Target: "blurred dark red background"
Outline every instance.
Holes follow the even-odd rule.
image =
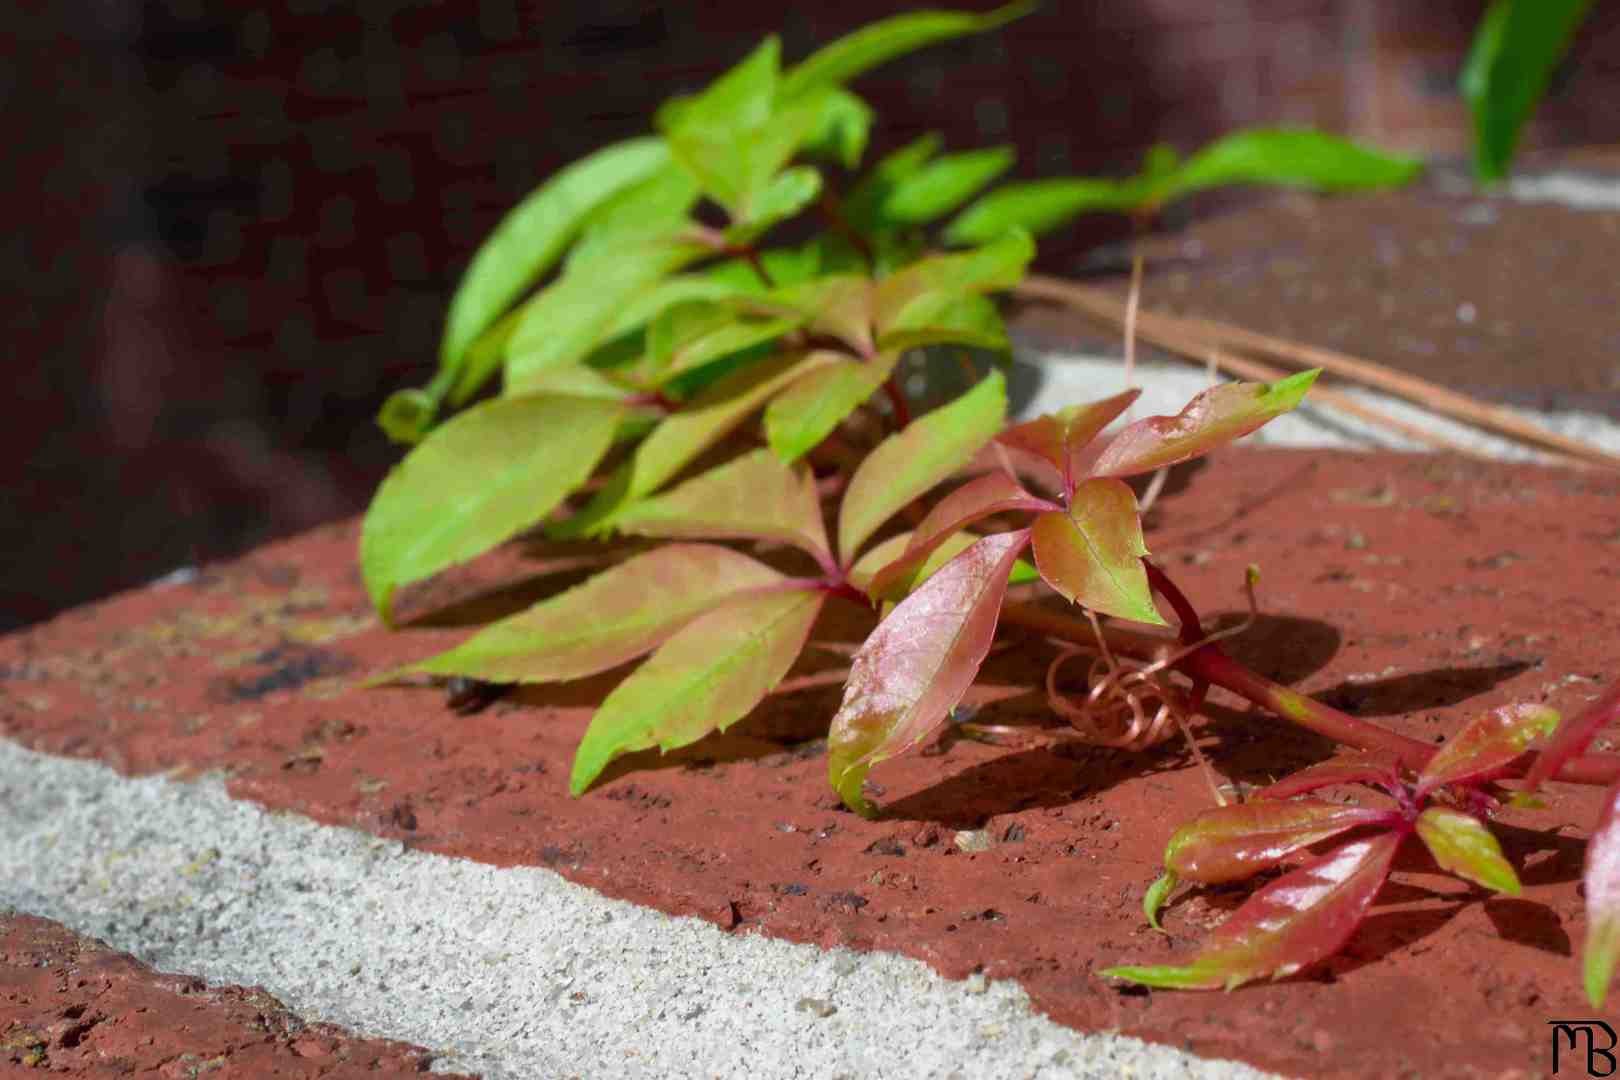
[[[915,6],[888,2],[800,4],[610,0],[589,4],[495,0],[337,4],[298,0],[242,5],[189,0],[27,0],[0,21],[7,183],[0,260],[12,295],[4,307],[13,395],[0,511],[0,629],[359,509],[396,454],[370,421],[386,392],[430,374],[446,299],[477,240],[548,171],[604,142],[642,131],[656,102],[698,85],[738,58],[765,32],[780,31],[790,60],[868,20]],[[1453,86],[1481,0],[1051,0],[1042,11],[996,34],[937,47],[869,75],[855,86],[881,112],[874,153],[933,129],[953,147],[1014,143],[1023,177],[1131,171],[1146,146],[1165,139],[1186,150],[1241,125],[1306,123],[1445,158],[1466,152],[1466,114]],[[1620,87],[1620,7],[1598,5],[1531,134],[1530,145],[1572,146],[1602,138]],[[1042,247],[1045,268],[1064,273],[1116,226],[1100,222]]]

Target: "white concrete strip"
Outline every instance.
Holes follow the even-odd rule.
[[[824,950],[741,934],[604,898],[543,869],[508,869],[404,850],[401,844],[232,801],[215,780],[184,784],[157,778],[126,780],[99,765],[36,754],[0,738],[0,906],[54,919],[165,970],[265,988],[302,1016],[424,1046],[439,1053],[436,1068],[500,1078],[561,1077],[1140,1077],[1258,1078],[1267,1074],[1114,1035],[1081,1035],[1037,1015],[1015,983],[947,982],[918,962],[891,955]]]

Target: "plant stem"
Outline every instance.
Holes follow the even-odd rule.
[[[897,429],[903,429],[909,425],[911,421],[910,410],[903,393],[892,376],[885,380],[883,387],[894,413],[894,417]]]

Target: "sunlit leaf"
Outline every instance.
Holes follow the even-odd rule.
[[[852,586],[860,591],[870,593],[871,582],[876,573],[902,556],[914,533],[903,531],[868,548],[847,572],[847,579]],[[967,548],[982,539],[981,535],[963,531],[952,535],[935,548],[913,577],[912,588],[916,588]],[[1039,575],[1033,564],[1020,557],[1014,564],[1008,578],[1009,586],[1029,583],[1039,580]]]
[[[865,458],[852,477],[841,506],[838,533],[838,551],[845,565],[854,559],[861,545],[893,514],[968,463],[979,447],[989,440],[1002,425],[1006,406],[1005,381],[999,373],[995,372],[954,401],[913,421],[902,431],[889,437]]]
[[[920,306],[911,307],[899,321],[888,326],[878,340],[878,348],[899,352],[931,345],[954,344],[1002,352],[1008,351],[1010,347],[1004,322],[994,301],[984,295],[966,294],[957,296],[941,309],[929,311]]]
[[[1325,787],[1358,784],[1389,786],[1398,781],[1397,758],[1386,752],[1354,752],[1303,769],[1255,793],[1255,798],[1267,800],[1286,799]]]
[[[867,361],[841,360],[823,367],[799,380],[772,400],[765,412],[764,425],[767,442],[780,459],[786,462],[794,461],[817,445],[859,406],[879,389],[892,371],[898,358],[894,353],[883,353]]]
[[[1496,708],[1472,720],[1437,749],[1416,780],[1420,795],[1450,783],[1473,782],[1497,778],[1534,742],[1549,735],[1557,728],[1560,718],[1556,711],[1541,705],[1518,704]]]
[[[664,168],[670,157],[662,139],[646,137],[613,144],[559,171],[508,213],[482,244],[463,275],[452,298],[440,354],[441,365],[456,366],[468,346],[552,266],[575,237],[587,214],[614,194]]]
[[[1616,681],[1598,699],[1582,709],[1579,714],[1559,726],[1526,774],[1524,790],[1532,793],[1544,781],[1553,777],[1568,760],[1584,751],[1599,732],[1620,720],[1620,681]]]
[[[1041,235],[1067,224],[1082,214],[1097,212],[1131,212],[1142,202],[1142,187],[1132,182],[1084,178],[1063,178],[1004,185],[977,200],[949,223],[944,233],[945,242],[954,245],[984,244],[1014,228],[1021,228],[1034,235]]]
[[[917,11],[874,22],[823,47],[787,72],[782,80],[782,95],[789,98],[803,95],[820,87],[840,85],[889,60],[937,42],[995,29],[1030,12],[1036,5],[1026,2],[1009,4],[982,15],[950,11]]]
[[[1014,151],[1009,147],[996,147],[942,156],[932,161],[912,175],[897,183],[884,199],[881,210],[882,219],[886,222],[904,225],[925,224],[954,210],[1005,172],[1014,162]]]
[[[822,190],[822,178],[818,171],[808,166],[798,166],[779,173],[755,194],[751,195],[739,208],[738,222],[726,230],[726,238],[733,243],[747,243],[762,235],[777,224],[796,215],[815,200]]]
[[[681,539],[758,539],[791,544],[813,555],[825,567],[833,564],[813,477],[807,468],[788,468],[769,450],[756,450],[702,474],[663,495],[628,505],[614,517],[614,527],[627,534]]]
[[[1015,230],[980,248],[953,254],[929,256],[878,282],[873,303],[873,321],[880,334],[893,329],[908,329],[933,325],[962,295],[1007,290],[1019,283],[1034,252],[1034,243],[1026,232]]]
[[[896,607],[871,634],[854,657],[840,708],[829,732],[829,781],[847,806],[868,817],[876,813],[861,791],[871,766],[911,749],[941,724],[972,683],[993,640],[1009,573],[1030,535],[1024,530],[984,537],[951,561]]]
[[[918,526],[902,554],[875,574],[865,591],[875,600],[898,600],[912,590],[920,570],[939,546],[971,524],[991,515],[1018,510],[1038,511],[1057,509],[1052,503],[1032,495],[1005,473],[994,472],[969,482],[936,503]]]
[[[1150,925],[1156,930],[1163,931],[1159,921],[1159,912],[1166,900],[1179,883],[1176,873],[1167,870],[1145,891],[1142,904],[1142,909]]]
[[[597,710],[577,750],[570,779],[570,792],[579,796],[614,758],[631,751],[659,747],[666,751],[693,743],[711,732],[724,730],[749,713],[783,678],[801,652],[822,605],[824,593],[796,590],[735,599],[698,617],[672,636],[641,666],[616,687]]]
[[[1317,368],[1284,378],[1274,383],[1227,383],[1201,392],[1176,417],[1156,416],[1140,420],[1126,427],[1103,451],[1090,470],[1093,476],[1121,477],[1148,472],[1194,458],[1249,433],[1297,406],[1319,374]]]
[[[1119,966],[1103,970],[1100,974],[1155,987],[1189,989],[1230,989],[1258,978],[1285,978],[1334,954],[1349,940],[1384,882],[1402,835],[1394,832],[1348,843],[1263,887],[1213,932],[1198,956],[1188,965]]]
[[[567,253],[564,271],[577,270],[599,258],[611,258],[651,236],[666,235],[688,224],[690,213],[701,196],[699,180],[679,162],[673,160],[645,179],[621,190],[592,210],[585,220],[578,240]]]
[[[523,392],[529,394],[550,394],[618,401],[631,397],[636,392],[602,371],[585,365],[571,365],[537,373],[523,384]]]
[[[694,618],[738,594],[779,584],[784,576],[750,557],[717,545],[673,543],[642,553],[526,610],[496,622],[453,649],[411,666],[406,670],[477,678],[501,682],[544,682],[572,680],[604,671],[649,652]]]
[[[1150,203],[1158,206],[1196,191],[1237,184],[1260,184],[1302,187],[1324,191],[1340,191],[1404,186],[1423,170],[1421,161],[1380,152],[1336,136],[1311,130],[1257,130],[1236,132],[1205,147],[1153,186]]]
[[[1168,844],[1164,865],[1182,878],[1208,885],[1240,880],[1277,865],[1307,847],[1358,826],[1393,823],[1397,818],[1389,811],[1310,799],[1256,801],[1208,809],[1176,832]]]
[[[871,282],[863,276],[848,274],[835,274],[775,290],[770,296],[771,301],[803,313],[807,319],[807,328],[811,333],[832,336],[849,345],[858,355],[869,355],[875,351],[871,325]]]
[[[647,355],[630,377],[644,387],[657,388],[680,376],[724,357],[750,349],[783,336],[803,322],[801,317],[761,317],[739,312],[729,304],[700,302],[671,307],[650,325],[647,335]]]
[[[1496,838],[1485,825],[1472,815],[1446,807],[1430,806],[1421,813],[1416,823],[1416,832],[1441,868],[1482,886],[1510,896],[1518,896],[1521,890],[1520,884],[1510,864],[1504,858]]]
[[[1553,74],[1592,4],[1589,0],[1494,0],[1481,19],[1458,85],[1472,111],[1475,139],[1475,172],[1483,180],[1497,180],[1505,175],[1523,128],[1547,90]]]
[[[765,128],[771,116],[779,76],[780,42],[774,35],[766,38],[754,51],[697,95],[668,102],[658,110],[655,120],[676,157],[702,181],[705,191],[728,208],[734,208],[749,195],[755,179],[747,136]]]
[[[1607,791],[1598,823],[1587,846],[1583,879],[1586,907],[1586,935],[1582,950],[1583,981],[1588,1000],[1596,1009],[1604,1003],[1620,953],[1620,784],[1616,784]]]
[[[1141,393],[1138,387],[1096,402],[1067,407],[1007,428],[995,437],[997,442],[1026,451],[1047,462],[1072,484],[1082,479],[1073,469],[1075,454],[1089,444],[1115,419],[1126,411]]]
[[[1122,480],[1096,479],[1077,486],[1068,512],[1043,513],[1032,527],[1034,560],[1046,583],[1067,599],[1099,613],[1165,626],[1153,602],[1141,557],[1147,554],[1134,493]]]

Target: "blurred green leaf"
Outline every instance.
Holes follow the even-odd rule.
[[[942,156],[895,184],[882,202],[881,215],[885,222],[901,225],[917,225],[932,221],[956,209],[1010,168],[1015,158],[1011,147],[997,147]]]
[[[737,222],[725,231],[727,240],[734,243],[749,243],[775,225],[796,215],[815,200],[822,190],[821,174],[810,166],[797,166],[778,173],[762,190],[748,198],[740,208]]]
[[[765,410],[764,427],[768,445],[783,462],[793,462],[816,446],[859,406],[881,387],[895,366],[897,354],[885,353],[866,361],[839,360],[805,376],[776,397]]]
[[[1259,129],[1239,132],[1216,141],[1192,156],[1180,167],[1148,187],[1145,193],[1146,208],[1153,209],[1193,192],[1235,184],[1261,184],[1301,187],[1324,191],[1339,191],[1404,186],[1424,169],[1419,160],[1382,153],[1342,138],[1311,130]]]
[[[898,185],[918,173],[939,150],[944,140],[936,133],[928,133],[885,156],[850,190],[843,207],[843,216],[850,225],[861,232],[871,232],[877,227],[884,202]]]
[[[814,104],[817,119],[806,134],[801,150],[808,156],[837,162],[847,169],[855,169],[863,158],[875,114],[863,100],[846,90],[830,86],[814,93],[807,98]]]
[[[1498,180],[1505,176],[1524,127],[1547,90],[1551,77],[1592,5],[1590,0],[1494,0],[1480,22],[1458,85],[1472,111],[1475,138],[1474,167],[1480,180]]]
[[[898,352],[933,345],[954,344],[1002,352],[1011,349],[1004,322],[994,301],[981,294],[958,295],[937,308],[930,309],[920,305],[912,306],[887,328],[877,342],[878,348]]]
[[[945,242],[955,245],[985,244],[1016,226],[1039,236],[1067,224],[1081,214],[1097,212],[1131,212],[1141,203],[1141,189],[1133,182],[1102,179],[1064,178],[1005,185],[980,198],[950,222],[944,233]]]
[[[966,294],[1000,291],[1012,288],[1021,280],[1034,252],[1034,244],[1028,233],[1016,229],[981,247],[958,253],[925,257],[877,283],[873,305],[873,320],[881,338],[890,330],[917,329],[936,325],[948,318],[947,311]]]

